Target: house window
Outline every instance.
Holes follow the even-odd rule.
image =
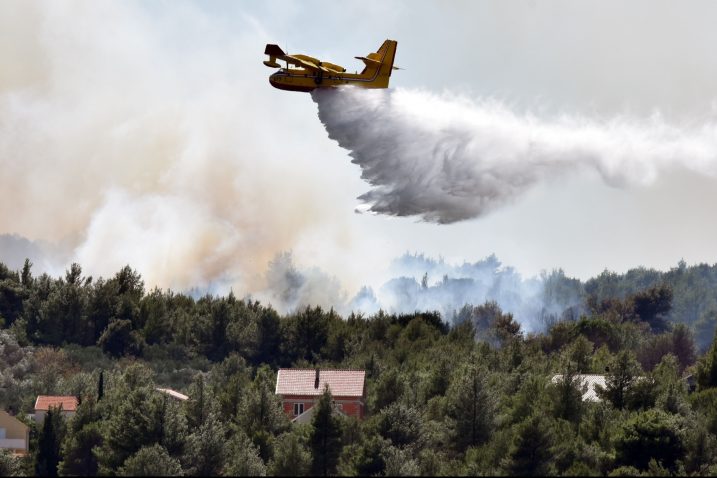
[[[302,403],[294,403],[294,416],[296,416],[301,415],[304,411],[304,404]]]
[[[343,405],[340,403],[335,402],[337,401],[333,401],[333,405],[336,410],[343,411]]]

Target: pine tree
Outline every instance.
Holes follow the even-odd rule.
[[[447,393],[449,404],[448,413],[454,424],[453,429],[454,443],[459,450],[464,450],[468,447],[477,445],[487,440],[492,432],[495,403],[495,399],[488,385],[485,371],[475,363],[470,363],[459,370]]]
[[[153,420],[152,411],[150,405],[150,396],[157,393],[148,387],[140,387],[130,392],[113,410],[103,428],[103,444],[102,451],[97,455],[100,462],[100,473],[108,474],[116,470],[131,456],[144,446],[156,443],[156,425]]]
[[[609,400],[615,408],[624,409],[629,400],[630,389],[634,382],[640,371],[640,367],[631,352],[627,350],[620,351],[610,365],[610,370],[606,377],[606,387],[602,390],[599,386],[596,391],[601,398]]]
[[[504,469],[510,476],[547,476],[551,470],[551,462],[553,455],[552,448],[554,441],[553,435],[548,422],[540,415],[536,414],[518,426],[516,435],[508,456],[502,463]]]
[[[271,476],[303,476],[309,473],[311,465],[311,455],[302,442],[298,435],[289,431],[277,437],[274,446],[274,454],[273,458],[269,464],[269,469]]]
[[[327,385],[317,404],[312,421],[312,425],[313,429],[310,436],[310,445],[312,453],[312,474],[323,476],[327,476],[334,473],[342,447],[341,439],[342,429],[339,419],[333,415],[332,396]]]
[[[102,436],[99,419],[99,415],[96,411],[92,399],[83,401],[78,408],[77,412],[70,422],[67,435],[62,444],[62,454],[64,458],[59,465],[60,475],[83,476],[96,476],[98,471],[98,462],[93,449],[102,445]]]
[[[700,390],[702,390],[717,386],[717,334],[716,334],[710,349],[700,360],[698,364],[697,376],[697,380]]]
[[[193,433],[187,439],[183,463],[190,473],[197,476],[205,476],[218,475],[223,468],[227,457],[226,440],[226,428],[218,419],[214,412],[211,412],[202,425]]]
[[[189,395],[191,398],[184,404],[186,412],[187,421],[190,429],[197,429],[202,425],[209,414],[211,410],[210,402],[207,391],[203,373],[198,373],[195,377],[189,389]]]
[[[230,457],[225,472],[226,475],[235,476],[266,476],[267,469],[263,461],[259,455],[259,450],[243,432],[238,431],[228,445]],[[292,463],[293,471],[289,476],[296,476],[301,475],[301,463]]]
[[[32,284],[32,279],[33,281],[31,269],[33,264],[27,257],[24,262],[23,268],[21,274],[21,283],[25,288],[29,288]]]
[[[286,416],[281,407],[281,402],[274,392],[274,372],[265,365],[258,370],[255,379],[242,398],[237,415],[237,420],[240,426],[246,433],[255,445],[259,447],[260,455],[265,462],[270,458],[270,441],[273,436],[285,430],[289,424]]]
[[[553,409],[555,417],[559,418],[579,424],[582,413],[583,407],[582,397],[583,393],[583,387],[575,368],[572,363],[568,363],[563,371],[562,378],[558,380],[554,387]]]
[[[153,445],[141,448],[138,452],[129,457],[118,470],[120,476],[182,476],[182,470],[179,461],[171,457],[165,448],[158,444]]]

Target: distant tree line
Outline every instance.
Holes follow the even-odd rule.
[[[585,312],[547,320],[545,333],[524,333],[519,322],[493,302],[460,306],[449,319],[430,311],[405,314],[341,315],[318,307],[306,307],[285,316],[255,301],[209,295],[196,299],[184,294],[156,289],[146,292],[140,275],[127,266],[108,279],[84,277],[80,266],[73,264],[63,277],[33,276],[29,260],[21,271],[12,271],[0,263],[0,405],[31,425],[31,454],[21,460],[0,452],[0,474],[84,475],[469,475],[717,475],[717,348],[710,316],[717,277],[709,266],[679,267],[663,274],[640,269],[621,276],[606,272],[582,285]],[[331,394],[325,393],[310,424],[291,425],[274,393],[277,367],[361,368],[367,371],[367,419],[360,421],[331,414]],[[26,418],[38,394],[76,395],[81,401],[76,415],[68,420],[52,409],[40,427]],[[601,402],[585,402],[577,374],[605,374],[606,387],[598,391]],[[168,386],[189,395],[190,400],[180,403],[155,389]],[[547,294],[560,294],[561,282],[554,279]]]

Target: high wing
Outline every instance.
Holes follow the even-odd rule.
[[[289,55],[285,54],[278,45],[271,44],[267,44],[265,50],[265,54],[270,56],[270,60],[263,62],[267,66],[277,68],[281,66],[275,60],[281,60],[298,67],[306,69],[315,73],[320,71],[327,74],[332,73],[341,73],[347,70],[339,65],[321,61],[315,58],[305,55],[295,54],[297,55]]]

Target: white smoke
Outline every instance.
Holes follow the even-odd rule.
[[[584,309],[584,294],[580,282],[566,277],[562,270],[541,273],[539,277],[524,277],[511,267],[503,264],[494,254],[478,261],[455,264],[449,263],[440,258],[437,260],[422,254],[405,254],[392,262],[390,270],[393,277],[382,286],[375,296],[372,291],[361,291],[351,305],[365,307],[365,312],[374,311],[380,307],[387,311],[397,313],[410,313],[418,311],[438,311],[446,321],[451,323],[464,305],[481,305],[490,301],[496,302],[504,312],[512,314],[523,325],[523,330],[529,332],[543,330],[550,322],[563,318],[576,318]]]
[[[272,38],[253,17],[238,13],[229,22],[194,4],[179,3],[161,11],[141,2],[100,0],[60,2],[0,1],[0,233],[8,236],[0,242],[0,258],[18,267],[27,256],[35,262],[34,272],[60,273],[74,261],[80,263],[88,275],[110,277],[126,264],[140,271],[148,287],[198,288],[226,294],[232,287],[239,294],[264,289],[266,266],[279,251],[291,250],[323,224],[327,243],[334,235],[347,235],[344,208],[337,207],[333,187],[313,181],[326,169],[314,144],[304,138],[307,129],[294,133],[281,122],[295,125],[314,107],[306,97],[284,97],[267,84],[267,70],[258,59],[266,39]],[[280,100],[285,109],[278,117],[275,107]],[[61,246],[63,254],[54,254],[52,248]]]
[[[345,87],[331,90],[317,90],[311,94],[318,107],[319,116],[331,138],[350,152],[353,162],[362,167],[362,178],[374,187],[360,197],[372,212],[398,216],[418,216],[429,222],[450,223],[481,216],[516,199],[539,181],[563,176],[581,170],[595,170],[609,185],[618,186],[651,183],[661,172],[673,167],[683,167],[709,175],[717,174],[717,121],[712,120],[700,125],[670,125],[657,114],[643,120],[621,116],[601,121],[578,116],[565,115],[554,118],[540,118],[529,113],[519,114],[498,101],[490,99],[473,100],[459,96],[403,89],[372,90]]]

